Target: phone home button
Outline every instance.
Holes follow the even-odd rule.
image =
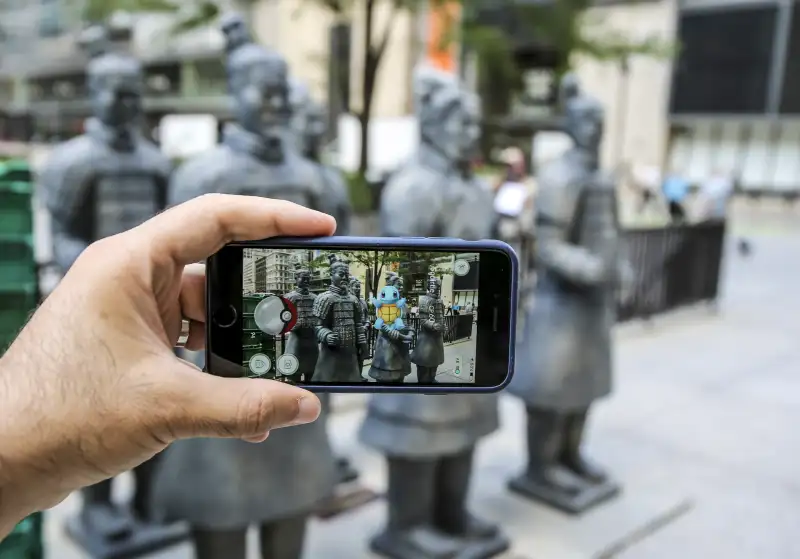
[[[216,325],[221,328],[228,328],[234,325],[238,317],[238,313],[236,309],[232,304],[227,306],[224,306],[216,310],[213,315],[213,320]]]

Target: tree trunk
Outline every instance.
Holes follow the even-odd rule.
[[[359,114],[361,149],[359,167],[359,173],[363,178],[369,167],[369,127],[371,116],[371,109],[377,65],[372,44],[372,37],[373,33],[375,0],[366,0],[365,12],[364,51],[362,89],[362,106]]]

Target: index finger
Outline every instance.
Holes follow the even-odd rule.
[[[157,250],[167,252],[175,262],[184,265],[200,261],[215,253],[229,242],[261,239],[276,236],[322,236],[332,234],[335,229],[335,219],[328,215],[287,201],[259,197],[217,194],[206,194],[167,210],[140,226],[139,232],[148,237],[147,244]]]

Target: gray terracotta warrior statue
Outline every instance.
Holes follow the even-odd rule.
[[[415,332],[406,324],[393,323],[389,324],[381,320],[374,347],[372,361],[368,374],[372,378],[379,382],[386,383],[403,383],[405,379],[411,372],[411,362],[409,348],[414,339]],[[392,294],[395,300],[400,300],[403,296],[402,289],[403,285],[402,278],[394,272],[389,272],[386,277],[386,287],[397,290]],[[398,317],[401,321],[404,317],[401,309]]]
[[[165,207],[171,162],[141,133],[143,74],[140,62],[126,54],[110,52],[106,31],[101,27],[92,27],[81,38],[91,57],[87,68],[88,88],[94,116],[86,121],[86,133],[62,144],[53,151],[40,173],[39,184],[52,217],[54,258],[63,271],[68,270],[86,247],[94,241],[131,229],[152,217]],[[148,497],[155,459],[134,470],[136,489],[130,511],[111,503],[112,480],[106,481],[82,490],[83,506],[79,517],[68,523],[68,533],[92,555],[108,557],[123,553],[158,548],[158,542],[171,537],[148,521]]]
[[[444,362],[444,307],[441,297],[441,280],[433,276],[429,276],[427,293],[420,298],[418,306],[421,320],[415,348],[411,355],[411,360],[416,366],[418,382],[423,383],[434,383],[438,367]]]
[[[317,297],[314,307],[317,339],[320,345],[319,355],[312,381],[316,383],[357,383],[365,381],[359,368],[359,352],[366,352],[366,341],[360,301],[349,292],[349,264],[329,254],[331,283],[327,291]]]
[[[295,275],[296,288],[291,292],[285,295],[285,298],[294,304],[297,311],[297,317],[295,325],[289,334],[284,353],[293,355],[298,359],[299,369],[288,378],[292,382],[310,381],[315,369],[319,351],[315,330],[316,322],[313,313],[313,308],[316,295],[310,292],[311,273],[308,269],[298,266]]]
[[[192,526],[194,545],[198,559],[244,559],[246,555],[246,536],[249,526],[256,525],[260,528],[261,556],[265,559],[299,559],[302,554],[307,519],[322,501],[332,495],[337,480],[335,461],[323,421],[293,428],[274,431],[264,443],[254,444],[236,440],[198,439],[178,442],[165,451],[157,479],[155,499],[160,512],[168,518],[186,520]],[[226,16],[222,24],[229,41],[227,68],[230,94],[233,98],[237,122],[225,128],[222,143],[209,152],[187,162],[175,175],[170,187],[170,203],[176,204],[208,192],[255,195],[290,200],[311,208],[322,208],[323,190],[313,166],[297,152],[289,126],[289,89],[287,64],[279,54],[250,42],[242,20],[237,16]]]
[[[520,397],[527,405],[529,462],[526,471],[510,483],[510,488],[526,496],[542,500],[569,512],[578,512],[615,494],[618,489],[603,470],[585,458],[582,449],[589,410],[594,402],[611,392],[611,330],[614,323],[618,288],[630,286],[632,273],[621,251],[617,220],[617,202],[614,182],[599,171],[599,148],[603,133],[604,111],[597,101],[581,92],[573,75],[567,75],[562,83],[566,130],[575,144],[565,154],[542,169],[538,182],[536,209],[537,247],[535,257],[537,276],[533,306],[528,315],[510,391]]]
[[[365,337],[366,340],[370,340],[372,325],[369,318],[369,308],[365,299],[361,297],[362,286],[360,281],[357,277],[352,277],[349,284],[351,294],[358,299],[361,308],[363,325],[364,325]],[[358,361],[359,359],[359,370],[363,370],[364,362],[367,356],[368,351],[359,352]]]
[[[315,164],[326,190],[326,201],[331,205],[327,212],[335,217],[337,221],[336,235],[349,235],[352,212],[347,184],[341,171],[323,162],[322,157],[323,147],[327,130],[326,115],[322,105],[311,98],[308,88],[304,83],[298,80],[292,80],[291,99],[293,113],[292,126],[297,136],[298,145],[301,152],[304,156]]]
[[[489,558],[505,551],[509,544],[499,527],[469,514],[467,503],[475,445],[499,427],[496,395],[464,395],[380,394],[372,397],[360,433],[361,441],[385,454],[388,464],[388,525],[371,543],[372,551],[387,557],[402,559],[441,559],[459,557]],[[392,176],[384,191],[381,207],[382,234],[389,236],[448,236],[469,239],[488,238],[496,219],[489,190],[470,174],[465,162],[471,159],[478,143],[480,114],[476,96],[449,77],[423,68],[415,76],[415,90],[419,96],[417,106],[421,134],[419,150],[404,167]],[[427,84],[423,95],[420,84]]]

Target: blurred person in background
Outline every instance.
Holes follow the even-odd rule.
[[[533,201],[532,191],[528,182],[527,167],[523,151],[515,147],[508,147],[501,154],[500,159],[505,166],[505,171],[495,184],[494,209],[498,217],[496,234],[500,239],[510,244],[519,254],[523,253],[522,248],[526,239],[532,237],[533,233],[532,229],[533,219],[532,215]]]
[[[700,207],[699,211],[701,219],[705,221],[725,221],[728,213],[729,206],[734,190],[734,181],[732,176],[724,171],[717,169],[700,185]]]
[[[684,205],[689,194],[690,186],[689,182],[679,171],[673,171],[665,177],[662,187],[662,191],[668,203],[669,212],[671,220],[674,224],[684,222],[686,218],[686,211]]]
[[[662,183],[661,171],[658,166],[652,165],[635,165],[632,170],[632,182],[639,195],[639,205],[638,209],[639,213],[644,213],[653,203],[657,201],[657,193]]]
[[[527,177],[527,172],[525,156],[522,150],[516,147],[510,147],[503,150],[500,155],[500,161],[504,167],[504,173],[496,186],[496,191],[506,183],[521,183],[525,181]]]
[[[732,173],[717,168],[700,186],[699,214],[701,220],[708,222],[727,222],[729,214],[730,205],[735,191],[735,178]],[[749,255],[751,251],[750,241],[742,237],[737,244],[739,252],[743,255]]]

